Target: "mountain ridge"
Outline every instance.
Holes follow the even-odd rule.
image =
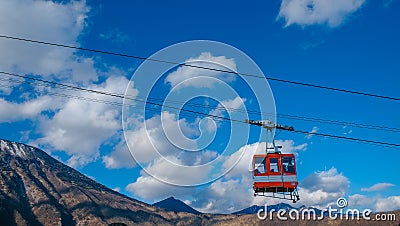
[[[197,215],[202,213],[196,210],[182,201],[171,196],[171,197],[165,199],[160,201],[153,204],[151,205],[156,206],[172,211],[177,212],[183,212],[192,213]]]
[[[146,223],[161,224],[174,224],[185,219],[189,222],[202,220],[189,213],[183,214],[165,210],[125,196],[89,178],[70,167],[65,165],[38,148],[16,142],[0,139],[0,225],[22,225],[26,224],[35,225],[55,225],[59,224],[66,225],[105,225],[121,223],[129,225]]]

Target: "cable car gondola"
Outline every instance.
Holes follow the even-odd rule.
[[[291,200],[296,203],[300,198],[297,189],[298,184],[296,166],[295,158],[294,154],[283,154],[278,150],[283,146],[275,146],[274,140],[272,134],[272,130],[276,128],[292,131],[294,127],[285,127],[273,125],[269,122],[266,123],[261,121],[246,120],[247,123],[255,125],[261,126],[267,129],[267,138],[268,136],[268,132],[271,132],[272,142],[272,147],[268,149],[268,141],[267,143],[266,154],[255,154],[253,157],[252,167],[253,171],[253,182],[254,196],[263,196],[275,198]]]

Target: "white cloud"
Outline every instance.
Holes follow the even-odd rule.
[[[367,192],[376,191],[385,190],[393,186],[394,186],[394,184],[388,183],[379,183],[375,184],[370,187],[365,188],[361,188],[361,191],[369,191]]]
[[[1,92],[6,95],[13,94],[12,101],[6,98],[0,100],[0,108],[5,110],[0,111],[0,122],[11,122],[28,119],[34,121],[35,132],[39,134],[39,138],[25,138],[31,143],[45,148],[63,151],[70,156],[68,164],[75,167],[82,166],[99,158],[99,147],[107,140],[111,138],[121,129],[120,122],[120,107],[90,102],[74,99],[69,99],[47,96],[48,92],[61,92],[83,98],[92,98],[112,101],[116,101],[115,98],[86,93],[69,91],[32,84],[36,92],[41,93],[38,97],[32,98],[18,97],[17,92],[23,92],[23,86],[16,86],[14,94],[11,88],[2,88]],[[1,70],[21,74],[32,74],[43,77],[47,80],[55,80],[59,82],[71,84],[86,88],[118,93],[123,93],[128,82],[126,78],[121,76],[124,72],[112,66],[104,65],[101,70],[96,68],[94,64],[101,63],[99,58],[92,58],[81,56],[76,50],[5,39],[0,39],[0,64]],[[76,46],[80,46],[78,40],[86,26],[86,22],[90,9],[86,4],[85,0],[75,1],[16,0],[14,1],[0,1],[0,33],[5,35]],[[99,84],[99,78],[105,78],[105,82]],[[31,93],[29,97],[37,95]],[[27,131],[26,134],[34,134]]]
[[[182,187],[168,184],[161,182],[154,178],[143,172],[142,171],[142,175],[133,183],[127,185],[125,190],[131,193],[136,196],[140,197],[149,201],[149,202],[153,202],[157,200],[164,199],[168,197],[173,196],[177,198],[182,198],[186,195],[192,194],[196,191],[194,187]]]
[[[211,115],[219,117],[224,117],[223,113],[225,110],[230,114],[236,110],[240,110],[244,111],[245,109],[245,104],[246,98],[236,97],[235,98],[221,101],[220,102],[215,109],[211,110],[208,115]],[[211,118],[208,118],[206,126],[208,132],[212,132],[216,130],[220,125],[220,123],[216,122],[215,117]]]
[[[209,213],[230,213],[238,210],[243,207],[249,207],[252,201],[253,197],[253,193],[251,183],[246,182],[239,179],[233,179],[225,181],[221,179],[212,183],[208,188],[201,192],[196,195],[195,199],[192,203],[199,211]]]
[[[336,168],[332,167],[332,168],[326,171],[317,172],[313,173],[305,178],[301,183],[299,187],[299,191],[301,198],[300,203],[308,206],[321,207],[325,207],[329,204],[333,203],[339,198],[345,196],[346,193],[350,185],[349,179],[342,174],[338,172]]]
[[[199,88],[203,87],[212,88],[219,78],[220,81],[230,82],[235,80],[235,74],[229,74],[216,71],[197,68],[185,66],[181,66],[175,71],[168,75],[165,82],[170,84],[173,88],[174,87],[179,84],[179,88],[190,87],[195,87]],[[236,65],[233,59],[229,59],[224,56],[213,56],[208,52],[203,52],[200,56],[186,60],[185,63],[192,65],[203,67],[211,68],[221,70],[229,70],[236,71]],[[208,79],[211,77],[216,79]]]
[[[201,155],[205,152],[197,152],[197,140],[190,137],[199,135],[198,120],[192,123],[183,118],[178,120],[176,115],[167,111],[163,111],[161,115],[156,115],[148,119],[143,123],[138,121],[134,122],[134,129],[125,128],[125,135],[131,152],[134,156],[136,161],[146,164],[162,156],[176,156],[179,162],[184,160],[184,164],[192,164],[194,159],[198,158],[197,154]],[[192,162],[188,161],[185,160],[191,160]]]
[[[314,126],[313,128],[306,137],[307,139],[311,139],[314,135],[314,134],[318,132],[319,128]]]
[[[229,113],[238,109],[244,106],[244,104],[246,100],[245,98],[236,97],[236,98],[229,100],[221,101],[218,106],[219,107],[224,107]]]
[[[280,149],[282,153],[292,153],[298,155],[298,152],[301,151],[305,151],[307,148],[308,144],[306,143],[301,144],[296,146],[293,140],[276,140],[275,143],[276,146],[282,146],[282,148]]]
[[[171,163],[162,159],[158,159],[146,168],[147,172],[150,172],[160,178],[165,180],[166,178],[170,183],[183,184],[195,184],[199,181],[207,180],[207,175],[208,177],[209,172],[212,168],[211,166],[199,168],[197,167],[188,167],[184,170],[181,168],[175,167],[171,167]],[[168,156],[164,157],[169,159],[167,160],[173,160],[176,164],[185,165],[179,159],[174,156]]]
[[[184,198],[189,196],[191,200],[191,206],[202,212],[213,213],[229,213],[254,205],[265,205],[266,197],[253,197],[252,182],[253,184],[251,173],[249,169],[252,157],[255,152],[260,153],[265,153],[265,142],[257,143],[246,145],[241,148],[230,156],[225,158],[222,167],[227,169],[239,159],[243,153],[243,157],[237,163],[237,165],[222,178],[215,181],[199,189],[180,187],[170,185],[160,182],[143,172],[142,175],[135,182],[128,185],[127,189],[135,195],[141,198],[151,201],[164,198],[171,196]],[[193,177],[207,175],[207,172],[199,171],[193,171],[189,174],[169,168],[160,161],[155,163],[150,167],[155,167],[157,174],[164,174],[163,177],[175,177],[190,183]],[[287,151],[292,153],[300,150],[304,150],[305,145],[294,145],[294,141],[282,141],[278,140],[277,143],[288,145]],[[267,199],[269,203],[277,203],[282,201],[280,200]]]
[[[365,2],[365,0],[282,0],[282,1],[278,18],[283,18],[286,22],[286,26],[289,26],[293,24],[304,26],[319,24],[320,25],[325,24],[330,27],[334,27],[338,26],[343,23],[348,16],[353,13],[357,11]]]
[[[17,1],[0,1],[0,33],[6,35],[39,40],[79,46],[77,40],[85,26],[85,22],[89,8],[84,1],[72,1],[68,3],[57,3],[50,1],[15,0]],[[93,59],[76,56],[74,50],[30,43],[12,40],[0,39],[0,67],[5,71],[20,73],[28,73],[39,74],[45,76],[55,75],[68,78],[73,77],[74,81],[84,82],[86,83],[91,80],[98,80],[93,65]]]
[[[217,108],[210,111],[210,114],[213,115],[219,116],[223,116],[222,113],[225,110],[221,110],[224,109],[229,113],[242,108],[245,106],[244,104],[246,100],[245,98],[237,97],[233,98],[235,99],[230,99],[222,101],[218,104]]]
[[[5,122],[12,122],[22,120],[35,118],[43,111],[51,109],[56,109],[57,102],[52,102],[55,100],[49,96],[41,96],[37,98],[29,100],[25,102],[19,103],[10,102],[0,97],[0,109],[2,109],[0,112],[0,123]]]
[[[142,175],[135,182],[128,185],[127,190],[140,197],[149,201],[153,201],[171,196],[177,197],[183,199],[188,196],[192,199],[191,206],[203,212],[217,213],[232,212],[242,207],[246,207],[253,200],[251,175],[247,170],[247,161],[241,161],[230,173],[232,179],[226,180],[220,179],[200,189],[196,189],[193,187],[182,187],[166,184],[155,179],[142,171]],[[145,170],[151,170],[159,176],[166,178],[179,178],[180,182],[190,183],[193,180],[197,181],[199,177],[209,175],[202,169],[191,169],[190,173],[175,169],[170,167],[162,161],[154,161],[156,162]],[[247,145],[240,150],[248,149],[256,147],[258,143],[251,145]],[[233,161],[241,151],[238,151],[227,161]],[[205,152],[202,156],[209,156]],[[211,151],[211,157],[215,157]],[[233,194],[242,194],[240,195],[231,195]],[[174,162],[178,161],[175,158]]]
[[[10,95],[13,89],[13,82],[8,79],[1,79],[0,90],[0,94],[6,95]]]
[[[229,166],[229,161],[234,161],[239,155],[243,154],[243,158],[238,163],[235,168],[223,177],[200,189],[194,189],[191,187],[179,187],[162,183],[143,172],[141,176],[133,183],[129,184],[126,189],[141,198],[152,201],[172,196],[183,199],[190,197],[191,206],[202,212],[213,213],[229,213],[254,205],[263,205],[267,202],[272,205],[283,201],[261,197],[254,197],[252,187],[252,176],[248,169],[252,155],[256,152],[263,153],[265,148],[265,142],[262,143],[256,143],[244,146],[232,155],[226,158],[223,167]],[[334,204],[339,197],[344,197],[350,185],[350,181],[342,174],[338,172],[333,166],[330,170],[312,173],[302,182],[299,188],[301,199],[297,205],[303,205],[324,208],[328,205]],[[191,180],[185,173],[176,171],[171,171],[164,167],[161,161],[153,164],[151,167],[156,167],[158,173],[163,173],[165,177],[169,176],[183,178],[182,180]],[[294,141],[277,141],[277,143],[285,143],[288,147],[287,151],[292,153],[300,150],[304,150],[305,145],[294,145]],[[364,204],[365,200],[364,197],[350,196],[351,203]],[[397,203],[389,203],[388,200],[380,200],[379,209],[389,205],[394,206]],[[191,176],[198,176],[194,172]]]
[[[398,210],[400,209],[400,196],[394,196],[384,197],[376,196],[372,197],[359,194],[355,194],[350,196],[348,201],[349,207],[354,208],[368,208],[374,210],[372,211],[380,212]]]
[[[352,194],[354,195],[350,195],[348,199],[348,205],[350,208],[363,207],[371,207],[371,204],[374,203],[375,199],[370,197],[365,196],[360,194]]]
[[[121,127],[120,122],[120,109],[116,106],[84,101],[75,99],[68,99],[58,112],[57,111],[53,117],[49,118],[43,117],[41,121],[39,130],[43,136],[35,141],[42,145],[47,145],[58,150],[64,151],[72,157],[68,161],[68,164],[74,167],[79,167],[97,159],[99,156],[99,148],[102,143],[117,133]],[[104,83],[97,85],[93,85],[88,88],[109,92],[121,93],[128,83],[127,78],[120,76],[109,77]],[[98,98],[117,101],[111,97],[105,97],[90,93],[80,93],[79,96],[89,98]]]
[[[248,176],[251,176],[252,164],[251,166],[252,160],[252,156],[257,153],[265,153],[265,142],[257,142],[252,144],[246,145],[242,147],[237,151],[232,154],[231,156],[227,157],[223,164],[223,166],[227,171],[231,166],[235,165],[235,167],[228,173],[226,175],[227,178],[238,177],[242,176],[244,174],[248,174]],[[239,157],[242,156],[241,158]]]
[[[179,158],[176,156],[169,155],[171,156],[166,156],[154,159],[151,163],[146,166],[142,172],[143,176],[139,177],[144,181],[137,180],[134,184],[139,187],[142,183],[140,182],[148,182],[148,179],[145,179],[145,177],[153,177],[146,174],[150,173],[152,175],[157,177],[157,179],[167,182],[174,185],[193,185],[203,183],[203,181],[207,182],[212,166],[209,165],[200,167],[185,167],[186,164]],[[153,190],[155,191],[159,188],[155,187],[141,187],[144,189]]]
[[[105,167],[109,169],[126,168],[131,168],[136,166],[136,163],[129,150],[125,142],[126,141],[122,141],[115,147],[114,151],[109,154],[102,157],[102,162],[104,163]]]
[[[375,210],[378,211],[384,211],[399,210],[400,208],[400,196],[389,196],[391,197],[382,198],[378,199],[375,205]]]

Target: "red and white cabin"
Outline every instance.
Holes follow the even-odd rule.
[[[273,193],[273,198],[275,193],[281,193],[279,194],[294,196],[292,199],[298,197],[297,192],[298,181],[297,179],[295,158],[294,154],[282,154],[279,152],[274,153],[260,154],[253,155],[253,182],[254,180],[253,188],[256,195],[261,195],[266,196],[265,193]]]

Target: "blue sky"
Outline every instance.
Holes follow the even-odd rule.
[[[198,40],[210,40],[225,43],[241,50],[257,64],[265,76],[395,97],[399,97],[400,68],[398,63],[400,59],[399,0],[313,1],[309,0],[257,1],[251,4],[240,1],[202,1],[202,3],[178,1],[174,3],[151,1],[143,2],[125,1],[118,4],[110,1],[98,1],[52,2],[21,0],[0,3],[0,34],[147,57],[168,46],[185,41]],[[239,164],[231,173],[220,179],[201,186],[185,188],[163,184],[145,173],[132,159],[123,138],[121,107],[53,96],[53,92],[89,98],[106,98],[96,95],[43,87],[36,84],[28,85],[2,80],[0,90],[0,137],[32,144],[40,147],[55,157],[102,183],[132,197],[151,203],[174,195],[202,212],[230,212],[244,208],[251,204],[272,203],[276,200],[254,199],[251,193],[251,179],[245,168],[247,164]],[[282,131],[275,138],[288,147],[287,151],[295,153],[297,157],[300,186],[301,205],[326,206],[342,196],[348,198],[350,207],[366,207],[376,210],[400,209],[400,179],[397,168],[400,154],[398,149],[298,134]],[[142,61],[138,60],[0,39],[0,70],[23,75],[33,75],[37,77],[110,92],[123,93],[131,77]],[[269,81],[278,114],[284,114],[400,128],[398,101],[381,99]],[[399,143],[398,133],[340,126],[278,117],[278,123],[293,126],[298,129],[388,142]],[[252,128],[250,141],[239,143],[228,151],[232,154],[243,146],[253,150],[258,142],[262,145],[266,138],[256,140],[259,130]],[[189,137],[196,138],[195,117],[183,117]],[[227,125],[221,125],[215,145],[208,148],[218,153],[218,145],[224,142]],[[162,96],[171,91],[169,84],[162,79],[154,96]],[[211,52],[209,59],[219,56],[222,63],[229,63],[230,57]],[[247,93],[236,82],[231,82],[238,92]],[[200,156],[205,159],[216,154],[209,152]],[[144,118],[151,119],[158,115],[154,112]],[[199,57],[199,53],[181,60]],[[245,116],[238,114],[231,116],[241,119]],[[211,101],[210,106],[216,107],[218,103]],[[245,102],[251,107],[249,95]],[[251,155],[246,152],[243,162]],[[239,67],[240,63],[237,59],[233,63]],[[178,119],[171,116],[171,124]],[[140,94],[143,87],[136,86]],[[168,171],[168,168],[160,168],[156,170]],[[108,97],[110,101],[122,101]],[[198,99],[199,103],[204,103],[205,99]],[[264,95],[259,89],[257,95]]]

